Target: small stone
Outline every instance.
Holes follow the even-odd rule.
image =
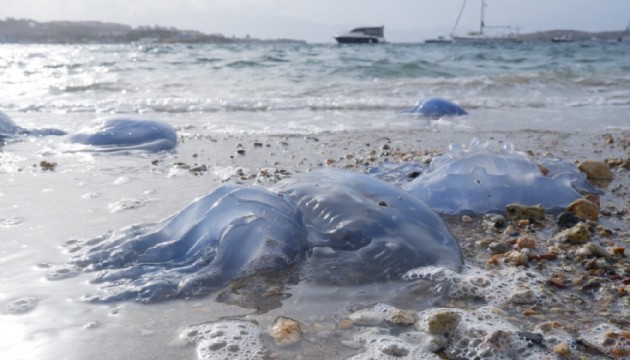
[[[364,310],[359,310],[349,315],[349,318],[354,324],[364,326],[372,326],[380,324],[384,321],[384,316],[380,313],[376,311],[369,309],[362,309]]]
[[[562,326],[562,324],[556,321],[548,321],[550,322],[545,322],[538,325],[537,328],[541,330],[541,331],[548,332],[552,331],[557,328],[561,328]]]
[[[401,310],[396,312],[386,319],[388,323],[399,326],[410,326],[416,323],[416,316],[414,312]]]
[[[501,241],[497,241],[490,243],[488,246],[489,251],[494,255],[499,254],[503,254],[511,250],[511,246],[509,243]]]
[[[576,251],[576,255],[580,257],[588,257],[593,255],[592,251],[586,246],[582,247],[577,250]]]
[[[605,163],[611,168],[622,168],[628,170],[630,170],[630,159],[625,159],[615,158],[613,159],[605,159]]]
[[[483,217],[483,224],[494,228],[502,228],[506,225],[506,221],[504,216],[499,214],[485,214]]]
[[[557,288],[563,289],[567,287],[567,286],[562,279],[556,278],[550,278],[547,280],[547,284],[553,286]]]
[[[337,328],[341,330],[347,330],[353,327],[354,324],[352,320],[348,319],[343,319],[337,324]]]
[[[405,357],[409,354],[409,350],[403,347],[401,347],[397,344],[390,344],[381,349],[382,352],[387,355],[394,357]]]
[[[301,340],[302,328],[299,322],[289,318],[283,317],[278,317],[274,322],[271,328],[270,334],[274,340],[276,345],[281,346],[286,346],[291,345],[300,341]]]
[[[558,226],[562,228],[570,228],[574,226],[578,223],[585,220],[570,212],[563,212],[558,216],[557,221]]]
[[[522,236],[518,238],[516,242],[516,246],[518,249],[522,249],[526,248],[533,249],[536,247],[536,240],[534,237],[530,236]]]
[[[523,286],[518,286],[512,289],[511,288],[510,299],[511,303],[517,305],[531,305],[535,304],[536,300],[534,293],[530,288]]]
[[[491,244],[495,242],[495,239],[491,237],[486,237],[481,239],[476,242],[476,245],[482,248],[486,248],[487,249],[490,245]]]
[[[333,159],[328,158],[330,159],[327,159],[325,160],[325,164],[328,166],[332,165],[337,161]]]
[[[598,232],[601,237],[609,237],[613,236],[613,234],[612,230],[604,228],[599,228]]]
[[[528,257],[525,253],[518,251],[511,251],[511,252],[507,254],[506,259],[507,263],[513,266],[526,266],[528,263]]]
[[[504,257],[504,255],[502,254],[495,254],[497,255],[493,255],[486,263],[488,265],[498,266],[501,261],[503,261]]]
[[[516,221],[521,220],[531,220],[540,221],[544,220],[545,214],[545,209],[541,207],[537,206],[531,207],[516,203],[511,204],[507,205],[506,210],[508,220]]]
[[[586,199],[582,198],[576,200],[569,205],[566,209],[567,212],[572,213],[579,217],[583,219],[597,221],[599,218],[599,206],[595,203]]]
[[[599,207],[601,207],[600,199],[599,195],[593,194],[587,194],[583,196],[585,199],[590,201],[594,203]]]
[[[621,247],[614,247],[612,248],[612,252],[615,256],[616,255],[624,257],[625,255],[625,248]]]
[[[591,242],[590,242],[585,246],[594,256],[598,257],[602,257],[604,258],[609,262],[613,262],[614,260],[611,254],[608,253],[608,251],[599,245]]]
[[[526,316],[534,316],[542,314],[538,311],[534,309],[531,309],[527,308],[522,311],[522,314]]]
[[[576,225],[572,228],[566,229],[557,234],[554,238],[556,240],[573,244],[584,244],[590,241],[590,232],[587,225],[581,222]]]
[[[612,180],[614,176],[608,165],[606,163],[597,161],[590,160],[586,160],[579,164],[578,168],[587,175],[587,178],[591,180]]]
[[[608,133],[604,135],[605,141],[608,144],[612,144],[614,143],[614,139],[613,135]]]
[[[43,160],[40,162],[40,166],[43,171],[54,171],[57,164],[56,162],[49,162],[45,160]]]
[[[471,223],[473,222],[473,218],[467,215],[462,216],[462,219],[461,219],[463,223]]]
[[[427,331],[431,334],[448,336],[448,334],[455,330],[461,320],[461,316],[455,312],[446,310],[447,311],[441,311],[431,315],[428,320],[427,325]]]
[[[557,355],[561,357],[566,357],[570,355],[571,351],[569,346],[566,342],[562,342],[557,344],[553,347],[553,352]]]

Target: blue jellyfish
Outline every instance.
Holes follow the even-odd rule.
[[[431,118],[437,118],[449,116],[455,116],[466,115],[467,113],[462,107],[448,100],[440,98],[426,98],[417,102],[415,106],[410,109],[405,111],[406,113],[415,114]]]
[[[175,131],[172,126],[162,121],[141,119],[117,118],[112,118],[99,121],[97,121],[94,126],[82,132],[70,136],[70,142],[81,144],[91,145],[93,150],[98,151],[124,151],[137,150],[153,152],[165,151],[174,149],[177,144],[177,136]]]

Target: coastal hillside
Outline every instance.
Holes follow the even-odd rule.
[[[220,43],[255,42],[298,41],[285,39],[271,40],[262,40],[248,37],[244,38],[226,37],[220,34],[207,34],[194,30],[181,30],[173,27],[149,26],[143,26],[135,28],[123,24],[94,21],[64,21],[38,22],[33,20],[8,18],[0,21],[0,43],[56,43],[60,44],[81,43],[119,43],[142,42],[171,43]]]
[[[624,31],[589,32],[572,30],[550,30],[548,31],[543,31],[526,34],[522,34],[518,37],[524,41],[549,41],[553,39],[564,39],[576,41],[595,40],[618,40],[624,36]]]

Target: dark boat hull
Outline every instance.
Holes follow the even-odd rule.
[[[379,42],[378,38],[374,37],[335,37],[336,41],[341,44],[366,44],[371,43],[375,44]]]

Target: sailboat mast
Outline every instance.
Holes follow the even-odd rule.
[[[464,9],[466,4],[466,0],[463,0],[462,6],[458,15],[457,19],[451,32],[451,36],[452,38],[455,34],[455,31],[458,25],[462,15]]]
[[[483,35],[483,31],[485,26],[484,19],[484,14],[486,5],[485,0],[481,0],[481,8],[480,25],[480,29],[479,34],[482,35]]]

